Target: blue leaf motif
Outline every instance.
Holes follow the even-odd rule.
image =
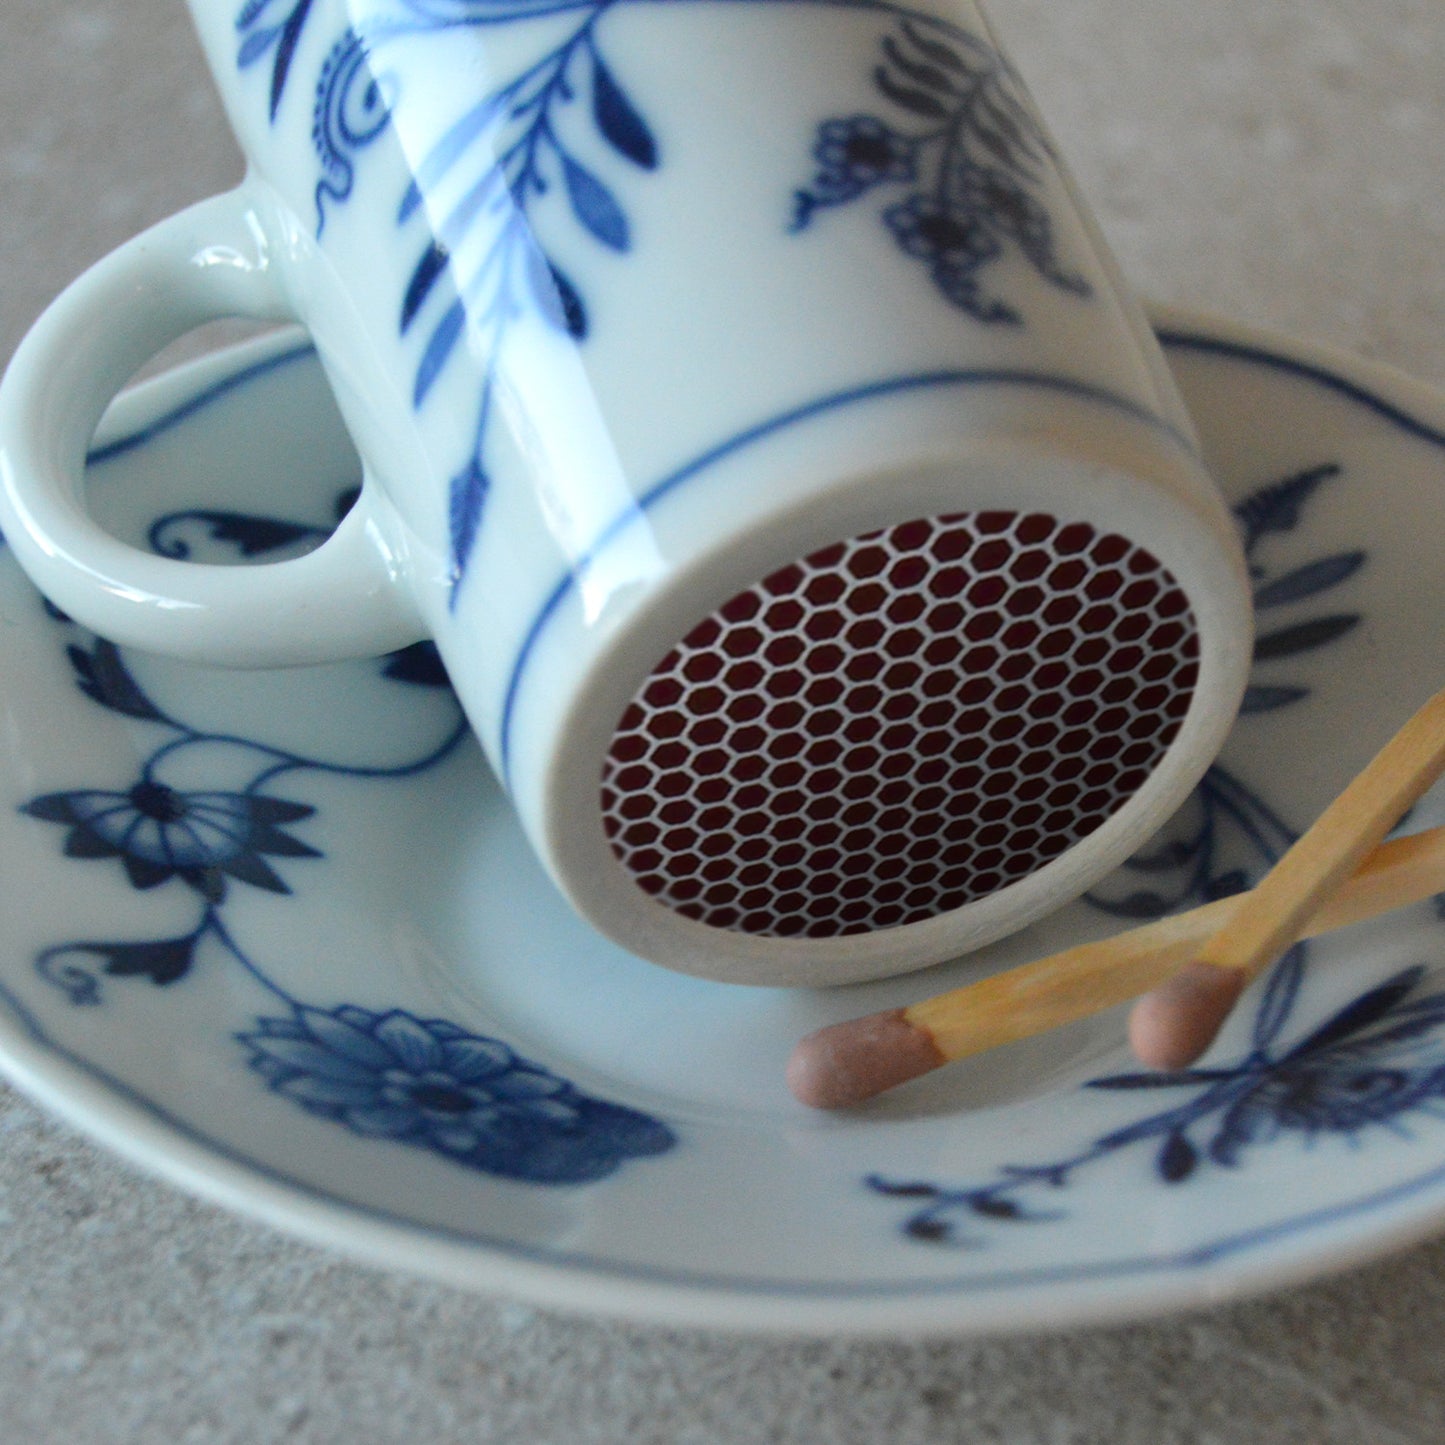
[[[1159,1154],[1156,1164],[1160,1176],[1168,1183],[1184,1182],[1194,1171],[1198,1161],[1197,1151],[1184,1134],[1176,1132],[1169,1135]]]
[[[1155,1072],[1126,1074],[1101,1077],[1089,1080],[1087,1086],[1093,1089],[1113,1091],[1158,1091],[1196,1084],[1205,1085],[1217,1083],[1226,1076],[1221,1071],[1206,1069],[1187,1069],[1169,1073]]]
[[[935,97],[912,87],[902,85],[893,78],[885,68],[880,66],[875,70],[875,80],[879,88],[898,105],[914,113],[932,120],[947,120],[949,113],[947,107]]]
[[[81,691],[103,706],[122,714],[145,721],[164,721],[164,716],[137,684],[122,659],[118,648],[108,641],[98,640],[90,653],[77,644],[66,649]]]
[[[923,59],[917,59],[908,55],[893,37],[887,37],[883,43],[883,50],[894,67],[928,89],[947,94],[953,93],[950,77],[930,61],[934,58],[928,55]],[[918,32],[904,21],[902,26],[916,46],[921,38]]]
[[[956,75],[966,75],[968,67],[959,53],[939,39],[925,36],[917,26],[905,19],[901,28],[915,47],[928,59]]]
[[[247,0],[236,20],[235,24],[238,31],[244,31],[254,24],[271,4],[273,0]]]
[[[599,241],[620,253],[630,248],[630,233],[627,220],[610,191],[600,180],[569,155],[563,155],[563,173],[568,195],[577,219]]]
[[[874,1174],[867,1177],[865,1182],[868,1187],[881,1195],[897,1198],[930,1199],[937,1197],[942,1191],[936,1184],[916,1181],[902,1182],[890,1181],[879,1175]]]
[[[459,299],[452,305],[435,330],[419,364],[414,386],[413,405],[419,410],[461,335],[466,321],[466,309]]]
[[[658,154],[655,139],[644,121],[599,56],[594,56],[593,75],[593,100],[594,114],[599,130],[618,152],[645,170],[655,169],[658,163]]]
[[[452,126],[417,165],[412,183],[408,186],[398,212],[398,225],[403,224],[421,207],[426,194],[442,180],[452,167],[487,130],[496,123],[505,108],[500,97],[493,94],[474,107]]]
[[[238,67],[244,69],[259,61],[270,49],[278,37],[281,27],[277,26],[250,34],[243,43],[238,54]]]
[[[314,0],[298,0],[298,4],[282,27],[274,64],[269,103],[270,118],[274,121],[278,113],[296,48]]]
[[[1270,608],[1302,600],[1337,586],[1359,570],[1366,560],[1364,551],[1352,551],[1321,559],[1301,567],[1257,589],[1253,598],[1257,608]]]
[[[1286,479],[1258,489],[1232,508],[1244,531],[1247,551],[1266,533],[1287,533],[1298,525],[1304,504],[1323,483],[1340,475],[1342,469],[1338,464],[1330,463],[1307,469]]]
[[[537,248],[529,248],[526,262],[531,289],[539,309],[549,322],[578,340],[585,339],[588,328],[585,306],[576,288],[563,271]]]
[[[1254,655],[1256,661],[1264,661],[1317,649],[1337,640],[1358,625],[1360,618],[1354,614],[1340,614],[1316,618],[1263,635],[1256,640]]]
[[[985,1218],[996,1220],[1016,1220],[1022,1217],[1022,1210],[1015,1202],[1005,1199],[988,1196],[979,1196],[970,1201],[970,1207],[973,1213]]]
[[[587,336],[588,324],[586,310],[580,295],[568,277],[553,264],[550,268],[551,277],[561,308],[565,328],[574,339],[581,340]]]
[[[446,270],[450,257],[445,247],[432,242],[426,249],[409,282],[404,296],[400,320],[400,331],[405,335],[440,275]]]
[[[1291,1052],[1297,1057],[1328,1048],[1362,1032],[1395,1012],[1423,978],[1425,970],[1417,966],[1406,970],[1367,992],[1342,1009],[1307,1037]]]
[[[478,534],[486,497],[489,487],[489,479],[477,460],[473,459],[464,470],[453,479],[450,497],[450,528],[454,577],[458,583],[464,575]]]
[[[926,1243],[947,1243],[953,1234],[952,1227],[946,1221],[924,1217],[918,1217],[905,1224],[905,1233],[909,1238]]]
[[[186,976],[192,966],[197,939],[195,933],[180,937],[130,943],[101,943],[73,946],[72,951],[88,953],[104,960],[104,972],[111,976],[123,978],[145,976],[158,986],[167,986]]]
[[[1241,702],[1240,711],[1242,715],[1254,715],[1272,711],[1288,706],[1309,696],[1309,689],[1297,686],[1276,686],[1250,685],[1246,689]]]

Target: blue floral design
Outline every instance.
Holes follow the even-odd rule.
[[[1211,766],[1192,798],[1163,836],[1127,862],[1121,876],[1135,885],[1125,894],[1090,893],[1090,904],[1126,920],[1155,918],[1190,904],[1212,901],[1248,888],[1252,875],[1265,871],[1294,841],[1294,833],[1267,802],[1222,766]],[[1341,476],[1338,464],[1313,466],[1259,487],[1233,509],[1253,583],[1254,608],[1261,625],[1255,644],[1255,670],[1242,702],[1242,714],[1253,715],[1290,706],[1310,697],[1310,689],[1282,672],[1295,658],[1345,638],[1360,624],[1360,615],[1351,611],[1322,612],[1275,627],[1267,621],[1278,609],[1312,600],[1350,580],[1367,561],[1365,552],[1356,549],[1330,554],[1275,573],[1262,559],[1267,541],[1294,532],[1318,489]]]
[[[137,681],[119,648],[81,635],[66,648],[78,687],[92,702],[118,715],[153,726],[161,737],[128,790],[71,789],[33,798],[20,809],[34,819],[66,827],[64,853],[75,859],[120,860],[130,886],[146,893],[177,882],[199,897],[195,924],[184,933],[134,939],[76,939],[49,946],[35,957],[36,971],[78,1007],[103,1003],[102,977],[173,987],[189,977],[204,955],[239,967],[285,1008],[237,1034],[252,1069],[282,1097],[357,1134],[432,1150],[459,1166],[532,1183],[581,1184],[604,1178],[629,1159],[667,1152],[677,1140],[659,1120],[586,1094],[540,1065],[521,1059],[506,1044],[440,1019],[421,1019],[400,1009],[376,1013],[347,1003],[326,1011],[296,998],[257,962],[232,932],[226,917],[229,879],[284,896],[292,891],[268,859],[320,859],[322,852],[287,829],[316,816],[315,807],[265,790],[279,779],[317,773],[380,781],[415,776],[449,757],[467,731],[457,706],[442,740],[420,756],[392,767],[364,768],[331,763],[246,738],[203,731],[164,711]],[[250,557],[316,544],[331,527],[238,513],[190,510],[161,516],[148,530],[156,551],[188,558],[199,548],[228,548]],[[200,749],[229,766],[254,758],[254,776],[239,790],[180,788],[165,779],[168,771]],[[399,685],[445,690],[447,677],[433,646],[425,642],[383,658],[380,675]],[[336,501],[336,517],[344,516],[356,494],[348,489]],[[79,632],[63,614],[47,609],[75,638]]]
[[[1054,286],[1083,298],[1092,294],[1087,280],[1063,267],[1056,253],[1052,219],[1040,196],[1053,157],[1048,139],[1025,101],[1022,87],[1003,57],[979,39],[936,19],[913,13],[882,41],[883,59],[874,72],[875,85],[890,105],[894,120],[868,115],[824,121],[813,151],[820,167],[810,186],[796,193],[793,230],[806,230],[819,210],[851,203],[880,185],[918,187],[883,212],[883,221],[904,253],[924,263],[935,286],[950,302],[978,322],[1020,325],[1023,317],[1013,305],[984,291],[982,273],[1014,249]]]
[[[1247,1146],[1270,1143],[1287,1132],[1311,1139],[1323,1133],[1353,1135],[1373,1126],[1391,1126],[1406,1112],[1431,1107],[1445,1096],[1445,1063],[1434,1035],[1445,1020],[1445,993],[1416,995],[1427,970],[1419,966],[1404,970],[1353,1001],[1291,1048],[1275,1049],[1277,1031],[1291,1014],[1305,971],[1302,951],[1296,951],[1274,975],[1273,992],[1255,1016],[1255,1047],[1234,1067],[1190,1069],[1163,1073],[1131,1073],[1092,1080],[1090,1087],[1103,1090],[1172,1090],[1203,1085],[1205,1090],[1187,1105],[1158,1121],[1169,1126],[1159,1158],[1159,1173],[1171,1182],[1183,1181],[1203,1161],[1234,1168]],[[1196,1122],[1208,1121],[1207,1138],[1198,1148],[1189,1135]]]
[[[1173,1187],[1195,1178],[1203,1167],[1240,1168],[1251,1151],[1291,1137],[1308,1142],[1322,1136],[1353,1138],[1372,1127],[1397,1129],[1407,1114],[1440,1113],[1445,1096],[1445,1054],[1439,1035],[1445,1024],[1445,993],[1420,993],[1426,970],[1411,967],[1366,992],[1295,1042],[1287,1042],[1308,970],[1308,945],[1298,944],[1273,969],[1253,1018],[1250,1050],[1236,1062],[1166,1073],[1127,1073],[1089,1081],[1093,1090],[1142,1094],[1185,1093],[1184,1101],[1111,1131],[1066,1158],[1032,1165],[1006,1165],[985,1183],[964,1187],[870,1176],[865,1183],[875,1194],[913,1204],[902,1232],[919,1242],[976,1246],[987,1223],[1042,1223],[1063,1217],[1044,1202],[1068,1187],[1082,1170],[1124,1150],[1149,1147],[1157,1179]],[[1126,864],[1127,892],[1089,895],[1092,905],[1121,918],[1145,919],[1242,891],[1289,847],[1295,835],[1274,809],[1224,767],[1212,767],[1168,835]],[[1368,560],[1362,551],[1338,552],[1274,574],[1260,556],[1267,538],[1293,533],[1316,491],[1342,474],[1332,463],[1301,471],[1257,489],[1235,508],[1261,619],[1280,607],[1320,597],[1355,574]],[[1319,613],[1261,633],[1256,648],[1258,670],[1244,709],[1256,713],[1293,705],[1309,695],[1309,688],[1275,674],[1278,664],[1342,638],[1360,623],[1358,613]]]
[[[298,1007],[289,1017],[259,1019],[257,1030],[237,1036],[249,1048],[251,1066],[278,1092],[309,1111],[340,1123],[358,1134],[421,1146],[493,1175],[539,1183],[582,1183],[606,1177],[629,1158],[663,1153],[676,1142],[670,1129],[645,1115],[586,1096],[550,1071],[517,1057],[504,1043],[467,1032],[444,1020],[422,1020],[399,1009],[380,1014],[345,1005],[332,1011]]]
[[[68,857],[92,859],[120,858],[132,887],[146,891],[177,877],[211,903],[224,901],[227,876],[277,894],[291,891],[266,861],[265,855],[318,858],[318,850],[283,831],[280,824],[297,822],[314,814],[311,806],[261,794],[211,791],[183,792],[145,777],[127,792],[87,790],[49,794],[30,801],[22,810],[37,819],[71,825],[63,848]]]
[[[1123,1150],[1149,1145],[1160,1181],[1181,1186],[1204,1166],[1240,1168],[1247,1150],[1293,1137],[1307,1143],[1323,1135],[1352,1138],[1373,1127],[1398,1130],[1400,1120],[1411,1112],[1445,1113],[1445,1062],[1438,1035],[1445,1022],[1445,993],[1417,994],[1426,969],[1413,966],[1363,994],[1293,1046],[1279,1047],[1278,1038],[1293,1012],[1306,971],[1304,946],[1299,946],[1276,969],[1255,1018],[1253,1049],[1236,1064],[1166,1073],[1131,1073],[1092,1080],[1095,1090],[1148,1092],[1191,1091],[1193,1098],[1104,1135],[1073,1156],[1041,1165],[1005,1166],[994,1180],[979,1186],[959,1188],[871,1176],[865,1183],[880,1196],[911,1201],[916,1209],[902,1227],[906,1236],[922,1242],[974,1246],[983,1241],[976,1231],[984,1222],[1039,1223],[1064,1217],[1035,1201],[1066,1188],[1082,1169]]]
[[[149,546],[160,555],[181,561],[192,559],[194,547],[215,544],[231,547],[239,559],[253,560],[269,556],[279,560],[278,554],[298,552],[318,546],[349,513],[361,494],[359,487],[348,487],[337,493],[332,506],[332,517],[326,524],[215,509],[193,508],[165,513],[151,521],[146,533]]]
[[[353,196],[359,155],[386,132],[400,81],[386,66],[391,45],[421,35],[550,18],[562,33],[535,61],[481,93],[418,161],[396,213],[399,228],[419,228],[418,255],[397,299],[402,341],[417,339],[412,404],[423,408],[464,340],[482,358],[472,443],[449,481],[448,516],[454,605],[476,546],[492,485],[487,456],[497,367],[519,319],[539,316],[580,343],[588,336],[592,318],[582,287],[554,260],[561,214],[590,242],[616,254],[630,252],[634,238],[622,188],[630,174],[657,170],[663,156],[657,133],[603,49],[602,24],[614,8],[638,0],[366,0],[349,8],[349,25],[330,47],[315,84],[311,137],[321,171],[315,190],[318,236],[325,229],[328,210]],[[1087,297],[1090,285],[1057,260],[1050,215],[1039,196],[1053,156],[1007,62],[979,38],[939,17],[904,10],[886,36],[873,80],[894,118],[860,114],[823,121],[814,142],[815,180],[795,195],[793,230],[804,230],[820,208],[841,206],[880,186],[917,187],[884,212],[884,223],[905,253],[923,262],[942,296],[978,321],[1019,324],[1017,308],[983,289],[982,272],[1013,249],[1057,287]],[[246,0],[237,17],[239,68],[269,69],[269,114],[277,119],[314,0]]]
[[[885,212],[884,219],[903,251],[927,261],[935,268],[958,271],[974,268],[997,254],[1000,248],[990,230],[977,216],[951,208],[934,196],[915,196]]]
[[[875,116],[865,114],[825,122],[820,128],[813,155],[820,165],[813,191],[820,197],[826,197],[826,204],[840,204],[855,199],[874,186],[893,181],[911,181],[915,175],[918,147],[916,141],[897,132]]]
[[[935,283],[948,298],[979,319],[989,321],[1015,320],[1015,314],[1002,302],[985,300],[976,274],[983,265],[1000,254],[1001,246],[988,227],[978,216],[951,206],[935,196],[917,195],[885,212],[884,219],[904,252],[928,262]]]
[[[592,241],[619,254],[631,249],[631,226],[614,190],[567,136],[584,121],[618,159],[640,170],[656,169],[660,152],[653,132],[605,57],[597,35],[599,23],[617,0],[574,0],[556,7],[526,0],[392,0],[361,7],[354,23],[332,47],[318,81],[311,137],[323,172],[316,188],[319,235],[325,226],[326,204],[346,202],[355,187],[355,156],[385,132],[398,83],[378,58],[391,42],[413,35],[576,10],[580,17],[569,33],[528,67],[479,97],[420,160],[396,213],[399,227],[428,218],[420,253],[398,303],[402,339],[421,334],[411,400],[421,410],[465,335],[487,359],[478,396],[473,447],[451,481],[448,507],[454,600],[478,537],[491,482],[485,458],[497,363],[512,329],[523,316],[540,316],[579,342],[588,334],[588,311],[577,285],[548,254],[531,210],[556,190],[565,198],[574,221]],[[271,115],[276,116],[311,0],[295,6],[279,21],[264,0],[251,0],[237,18],[242,69],[272,59]],[[423,204],[445,182],[461,182],[462,196],[440,211]],[[461,243],[476,233],[486,238],[478,255]]]

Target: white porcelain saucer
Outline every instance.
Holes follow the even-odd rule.
[[[847,1117],[808,1114],[785,1093],[782,1065],[797,1037],[822,1023],[910,1000],[1255,877],[1445,675],[1445,569],[1438,564],[1445,477],[1445,399],[1379,367],[1173,311],[1154,318],[1241,526],[1256,575],[1261,637],[1250,705],[1219,764],[1159,845],[1086,901],[979,956],[906,980],[820,994],[736,989],[671,975],[622,954],[573,921],[531,859],[424,648],[378,662],[286,673],[226,675],[117,651],[47,610],[5,553],[0,567],[0,1063],[18,1087],[129,1157],[195,1192],[361,1257],[553,1306],[703,1326],[850,1333],[970,1332],[1136,1317],[1302,1280],[1403,1245],[1445,1226],[1445,927],[1427,905],[1297,950],[1259,987],[1200,1069],[1165,1079],[1133,1073],[1117,1013],[956,1067]],[[313,357],[294,334],[229,350],[152,382],[117,406],[96,446],[92,503],[122,535],[198,559],[263,562],[315,542],[332,524],[358,471]],[[1415,818],[1439,820],[1438,795]]]

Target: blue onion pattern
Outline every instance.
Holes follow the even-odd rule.
[[[279,826],[304,820],[315,812],[311,806],[261,794],[214,791],[180,791],[145,776],[126,792],[82,790],[49,794],[30,801],[23,810],[32,817],[69,826],[64,847],[67,856],[85,859],[120,859],[132,888],[149,891],[175,877],[213,904],[224,901],[228,877],[274,893],[289,893],[289,887],[267,862],[267,855],[294,858],[316,858],[318,851]]]
[[[936,288],[949,302],[976,321],[992,325],[1018,325],[1024,320],[1017,306],[985,288],[985,272],[1015,251],[1046,281],[1081,298],[1092,294],[1088,281],[1065,266],[1057,255],[1052,219],[1041,197],[1053,162],[1050,143],[1025,100],[1022,87],[1002,56],[976,37],[928,16],[908,14],[884,40],[873,82],[889,107],[887,120],[870,114],[824,121],[813,150],[819,167],[812,182],[795,196],[793,230],[806,230],[820,210],[849,204],[879,187],[897,187],[904,195],[881,212],[884,223],[902,252],[923,264]]]
[[[386,131],[398,83],[388,68],[389,47],[413,37],[553,19],[559,34],[535,60],[483,90],[415,163],[413,181],[396,203],[397,227],[424,232],[396,305],[401,339],[415,348],[412,403],[423,409],[463,343],[482,358],[471,447],[451,475],[447,508],[454,604],[481,534],[491,486],[488,452],[498,365],[520,318],[541,317],[581,344],[593,324],[585,287],[555,260],[564,241],[580,238],[606,251],[627,255],[635,245],[626,192],[632,176],[661,166],[664,150],[652,121],[604,50],[604,22],[613,9],[642,0],[366,0],[350,8],[348,29],[333,42],[316,81],[312,137],[320,171],[315,190],[318,235],[355,190],[360,154]],[[885,36],[872,80],[886,111],[824,120],[812,143],[815,179],[794,197],[793,230],[805,230],[820,209],[845,206],[878,189],[896,193],[881,218],[902,251],[923,264],[942,298],[980,323],[1021,324],[1018,306],[987,289],[984,273],[1014,252],[1057,287],[1083,297],[1091,288],[1056,256],[1052,220],[1041,198],[1052,163],[1049,145],[1007,63],[983,40],[933,15],[902,11]],[[239,68],[269,71],[269,116],[279,116],[314,0],[248,0],[237,16]],[[843,0],[805,0],[824,7]]]
[[[497,365],[519,319],[538,315],[578,342],[589,332],[588,309],[578,286],[547,252],[546,231],[532,212],[555,192],[564,199],[573,224],[594,244],[621,254],[632,249],[631,224],[611,178],[583,154],[595,136],[626,169],[654,170],[661,159],[655,134],[603,52],[598,25],[617,0],[575,0],[559,5],[528,0],[375,0],[354,10],[353,24],[332,46],[317,84],[312,140],[322,172],[316,186],[317,234],[325,229],[328,204],[339,207],[354,193],[358,155],[386,131],[397,84],[383,61],[389,45],[413,35],[523,21],[541,13],[575,13],[570,31],[534,62],[480,95],[416,164],[414,180],[396,204],[398,227],[425,229],[416,262],[398,300],[399,336],[419,345],[412,387],[413,405],[422,410],[463,340],[486,358],[477,398],[472,448],[451,479],[448,504],[454,601],[479,536],[491,483],[486,457]],[[271,118],[278,114],[311,0],[289,8],[252,0],[237,17],[241,69],[271,61]],[[460,196],[441,208],[422,205],[443,187],[460,188]]]
[[[582,1183],[604,1178],[630,1158],[665,1153],[676,1141],[670,1129],[648,1116],[586,1096],[548,1070],[520,1058],[504,1044],[440,1020],[423,1020],[398,1009],[381,1014],[345,1005],[332,1011],[300,1007],[286,1017],[260,1019],[255,1030],[238,1036],[249,1051],[251,1066],[280,1094],[313,1113],[338,1122],[357,1134],[427,1148],[460,1164],[494,1175],[537,1183]]]
[[[1048,1163],[1006,1167],[985,1184],[961,1187],[869,1176],[866,1187],[882,1197],[910,1201],[914,1211],[901,1227],[909,1239],[972,1248],[984,1243],[986,1223],[1046,1223],[1065,1216],[1049,1204],[1088,1167],[1125,1150],[1148,1148],[1156,1177],[1167,1186],[1181,1186],[1211,1167],[1232,1170],[1245,1166],[1250,1152],[1292,1138],[1307,1145],[1327,1136],[1353,1141],[1372,1128],[1397,1130],[1407,1114],[1445,1114],[1445,1060],[1438,1037],[1445,1020],[1445,993],[1419,991],[1427,971],[1411,966],[1363,994],[1293,1045],[1280,1044],[1281,1035],[1292,1018],[1306,971],[1305,946],[1294,948],[1275,970],[1255,1017],[1253,1048],[1234,1063],[1167,1073],[1131,1073],[1092,1080],[1094,1090],[1183,1097],[1183,1101],[1110,1132],[1076,1153]]]
[[[48,946],[35,957],[36,972],[78,1007],[103,1004],[105,981],[148,981],[159,990],[180,986],[200,966],[238,967],[282,1007],[236,1035],[251,1069],[277,1094],[355,1134],[431,1151],[455,1165],[503,1178],[545,1184],[584,1184],[606,1177],[628,1160],[665,1153],[677,1140],[656,1118],[585,1094],[544,1067],[520,1058],[506,1044],[442,1019],[423,1019],[398,1008],[376,1013],[349,1003],[324,1009],[293,996],[233,933],[227,910],[232,880],[283,897],[293,890],[274,864],[320,860],[323,852],[291,830],[316,818],[316,808],[273,790],[280,779],[322,774],[378,783],[417,776],[451,756],[467,732],[434,645],[422,642],[380,660],[379,673],[387,682],[447,698],[441,739],[423,753],[393,766],[366,768],[328,762],[244,737],[199,729],[162,708],[143,688],[116,645],[84,635],[68,618],[50,609],[69,639],[66,651],[78,689],[98,707],[154,729],[157,742],[127,790],[78,788],[44,794],[22,805],[24,814],[65,829],[63,851],[70,859],[119,862],[130,887],[149,894],[177,884],[195,903],[194,923],[183,932],[133,938],[78,938]],[[174,556],[230,554],[253,558],[290,551],[325,538],[331,525],[228,512],[186,509],[157,518],[148,531],[155,550]],[[213,770],[251,767],[250,783],[237,789],[181,788],[167,778],[199,754]],[[337,496],[333,514],[343,517],[356,496],[352,488]]]
[[[1245,1168],[1252,1152],[1284,1140],[1354,1139],[1373,1128],[1398,1129],[1405,1116],[1445,1113],[1445,993],[1425,991],[1426,970],[1407,967],[1298,1037],[1298,1005],[1308,971],[1308,945],[1292,948],[1271,973],[1253,1017],[1249,1050],[1232,1062],[1171,1072],[1128,1073],[1091,1080],[1091,1090],[1177,1100],[1097,1138],[1064,1158],[1003,1168],[982,1183],[963,1186],[872,1175],[864,1183],[876,1195],[910,1204],[902,1232],[914,1241],[974,1248],[986,1242],[988,1227],[1062,1219],[1060,1196],[1089,1167],[1125,1151],[1147,1151],[1154,1177],[1167,1186],[1181,1186],[1211,1170]],[[1124,866],[1124,890],[1089,895],[1091,905],[1124,920],[1143,920],[1233,894],[1250,886],[1293,843],[1295,832],[1261,796],[1222,766],[1215,765],[1164,836]],[[1267,541],[1295,532],[1314,496],[1343,471],[1331,462],[1259,486],[1234,509],[1253,580],[1256,609],[1263,625],[1256,647],[1256,672],[1244,704],[1247,712],[1271,711],[1300,702],[1310,691],[1280,671],[1293,658],[1341,640],[1361,622],[1354,611],[1320,612],[1275,629],[1267,624],[1272,609],[1320,598],[1355,575],[1369,560],[1362,550],[1334,553],[1274,572],[1263,559]]]
[[[327,200],[343,203],[350,198],[355,182],[355,155],[380,137],[389,125],[391,96],[395,88],[395,77],[373,74],[366,44],[354,30],[348,30],[331,50],[318,82],[312,129],[313,144],[323,169],[315,191],[318,236],[324,230]]]

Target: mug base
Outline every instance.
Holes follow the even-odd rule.
[[[1112,414],[1105,423],[1083,403],[986,429],[967,446],[937,444],[910,466],[838,468],[810,487],[734,458],[689,505],[651,509],[652,542],[669,567],[599,639],[581,614],[558,622],[549,641],[556,706],[548,708],[546,663],[538,665],[516,777],[518,810],[564,894],[595,927],[644,959],[714,980],[774,986],[832,986],[906,973],[971,951],[1074,899],[1146,841],[1192,789],[1223,743],[1246,683],[1252,636],[1248,588],[1232,522],[1191,455],[1160,427]],[[900,448],[894,428],[883,437],[860,435],[857,450]],[[792,504],[751,506],[769,488]],[[785,465],[810,453],[786,447]]]
[[[602,826],[620,863],[657,903],[706,926],[764,937],[832,939],[906,926],[964,907],[1028,876],[1093,832],[1143,785],[1178,733],[1198,676],[1198,628],[1181,587],[1157,559],[1122,536],[1044,514],[997,511],[917,518],[836,543],[777,570],[700,621],[659,661],[618,720],[601,778]]]

